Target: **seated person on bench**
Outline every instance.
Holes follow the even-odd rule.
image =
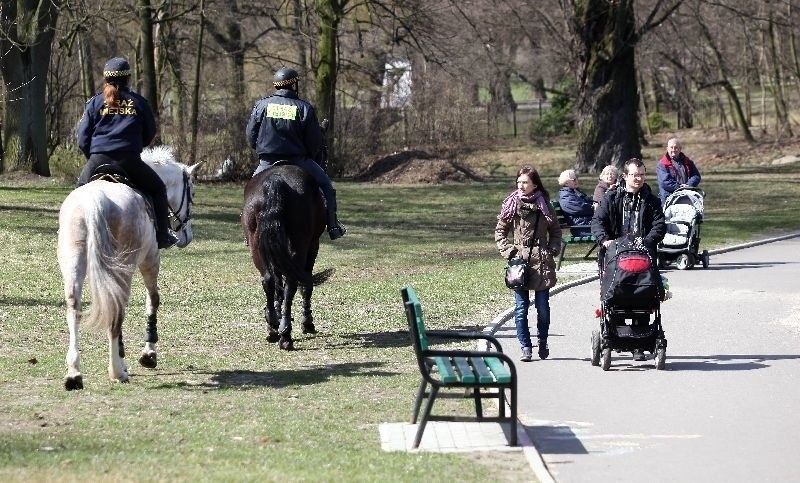
[[[571,228],[571,234],[574,236],[586,236],[591,235],[591,221],[594,214],[594,210],[593,199],[578,188],[578,180],[575,170],[570,169],[562,172],[558,179],[559,184],[561,187],[558,193],[558,198],[559,204],[567,219],[570,225],[585,225],[585,228]]]

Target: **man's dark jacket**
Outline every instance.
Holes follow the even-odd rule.
[[[602,201],[598,207],[592,220],[592,234],[597,238],[597,242],[601,245],[605,240],[614,240],[622,236],[624,203],[626,195],[634,197],[633,201],[637,202],[640,208],[638,212],[640,232],[632,236],[642,236],[643,242],[655,256],[657,246],[665,236],[667,227],[659,198],[652,194],[651,188],[645,183],[637,194],[628,194],[623,184],[616,189],[607,191]]]

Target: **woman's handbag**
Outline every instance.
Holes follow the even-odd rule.
[[[526,287],[527,286],[528,266],[528,262],[521,258],[514,258],[509,260],[505,273],[505,283],[508,288],[514,290]]]
[[[505,283],[508,288],[514,290],[527,288],[530,274],[529,265],[532,248],[529,252],[527,260],[520,258],[513,258],[509,260],[505,273]],[[538,223],[539,215],[537,212],[536,220],[534,226]]]

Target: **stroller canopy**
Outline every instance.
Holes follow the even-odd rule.
[[[668,215],[668,211],[674,213],[686,211],[684,208],[680,208],[681,205],[691,206],[697,215],[702,216],[704,211],[704,196],[703,192],[695,189],[678,189],[667,197],[664,204],[664,213]]]

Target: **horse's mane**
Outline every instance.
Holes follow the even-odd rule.
[[[176,160],[171,146],[163,145],[145,148],[141,154],[142,161],[152,165],[161,165],[178,164]]]

